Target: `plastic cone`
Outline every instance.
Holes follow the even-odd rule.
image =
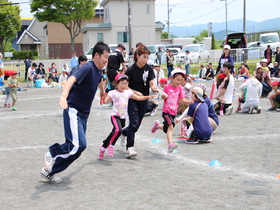
[[[162,142],[159,138],[155,138],[151,141],[154,143],[161,143]]]
[[[221,166],[222,164],[217,160],[213,160],[208,164],[211,166]]]
[[[280,180],[280,174],[275,177],[278,178],[279,178]]]

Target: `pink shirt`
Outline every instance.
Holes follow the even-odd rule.
[[[162,112],[168,113],[172,115],[177,115],[177,111],[179,103],[179,100],[185,98],[185,94],[182,86],[180,84],[178,87],[174,87],[170,84],[172,83],[167,83],[169,84],[165,85],[163,91],[168,94],[168,97],[165,99],[164,100]]]
[[[113,106],[111,115],[115,115],[120,117],[122,119],[126,119],[127,117],[127,113],[128,101],[131,96],[132,96],[133,92],[129,89],[122,92],[116,91],[118,90],[113,90],[108,92],[108,96],[110,97],[113,102]]]

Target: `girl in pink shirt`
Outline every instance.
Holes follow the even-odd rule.
[[[183,103],[188,104],[192,103],[185,98],[185,94],[182,86],[181,85],[183,82],[185,75],[182,70],[178,69],[176,69],[171,72],[172,80],[172,82],[164,86],[163,93],[164,91],[167,95],[167,96],[163,94],[162,97],[164,100],[162,111],[162,115],[164,119],[164,120],[163,124],[160,124],[158,120],[157,120],[152,128],[152,133],[156,132],[157,128],[162,130],[166,133],[167,137],[168,147],[168,152],[171,153],[178,147],[178,144],[172,142],[172,133],[174,126],[175,128],[175,124],[174,120],[177,114],[178,106],[180,101],[185,102]]]
[[[113,125],[113,128],[111,132],[108,137],[104,140],[102,145],[100,146],[99,159],[102,160],[104,159],[104,154],[107,147],[108,149],[108,156],[113,157],[114,153],[114,146],[115,144],[122,132],[122,130],[125,125],[125,121],[127,117],[127,112],[128,102],[129,98],[133,98],[132,99],[141,101],[142,100],[146,100],[151,99],[155,97],[155,95],[151,96],[139,96],[134,94],[131,89],[128,89],[128,76],[124,74],[118,74],[115,79],[117,83],[117,89],[108,92],[108,94],[104,101],[104,103],[111,101],[113,102],[113,105],[111,117],[111,121]]]

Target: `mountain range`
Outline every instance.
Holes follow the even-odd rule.
[[[248,20],[246,22],[246,33],[260,32],[265,31],[275,31],[280,30],[280,16],[279,18],[271,19],[265,21],[259,22]],[[181,26],[171,25],[170,28],[170,34],[179,37],[177,38],[182,38],[195,36],[199,35],[202,30],[208,30],[208,23],[204,24],[200,24],[188,26]],[[223,40],[226,35],[226,22],[223,22],[219,23],[216,22],[212,23],[212,32],[214,35],[216,40]],[[227,22],[228,33],[233,32],[239,32],[243,31],[243,19],[239,19],[235,20],[232,20]],[[163,32],[167,32],[167,24],[166,26]]]

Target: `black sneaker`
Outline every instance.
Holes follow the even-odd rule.
[[[261,108],[262,107],[259,106],[255,107],[255,108],[258,114],[262,113],[261,112]]]
[[[186,143],[189,144],[197,144],[200,142],[198,140],[194,138],[190,138],[189,140],[186,140]]]
[[[269,111],[273,111],[277,109],[274,107],[272,107],[267,110]]]

